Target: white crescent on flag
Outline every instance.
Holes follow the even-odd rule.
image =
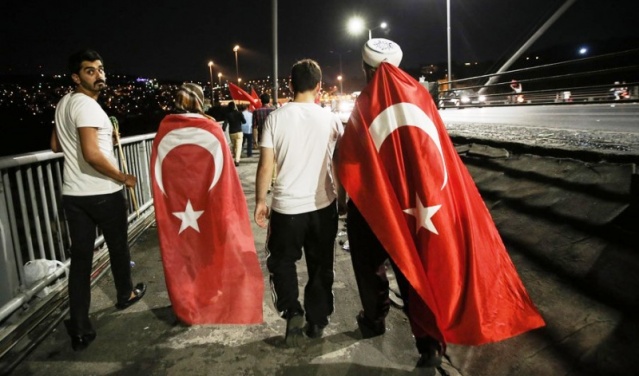
[[[432,139],[440,154],[444,173],[444,178],[441,190],[445,187],[447,183],[448,175],[442,150],[441,142],[438,133],[437,129],[432,121],[419,106],[409,103],[397,103],[383,110],[371,123],[369,130],[377,151],[379,152],[381,146],[388,136],[400,127],[405,126],[414,126],[422,130]]]
[[[210,191],[215,185],[219,179],[224,167],[223,154],[219,140],[211,133],[203,129],[195,127],[186,127],[173,130],[167,133],[160,142],[157,148],[157,156],[155,166],[155,179],[161,191],[166,195],[163,184],[162,173],[162,163],[166,155],[177,146],[191,144],[200,146],[206,150],[212,155],[215,165],[215,169],[213,178],[211,184],[208,189]]]

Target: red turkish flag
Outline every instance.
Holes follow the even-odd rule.
[[[260,99],[256,92],[254,88],[252,88],[251,91],[251,96],[255,101],[259,101]],[[261,102],[260,103],[261,105]]]
[[[262,322],[263,276],[256,253],[246,200],[221,126],[209,118],[197,114],[167,115],[161,123],[153,143],[151,159],[151,172],[156,220],[167,289],[176,315],[185,324],[211,324],[215,323],[248,324]]]
[[[261,102],[259,98],[255,98],[241,88],[234,84],[229,82],[229,89],[231,97],[236,101],[247,101],[256,108],[261,107]]]
[[[347,192],[389,254],[422,300],[432,311],[445,342],[469,345],[475,345],[502,340],[545,325],[527,293],[508,254],[491,217],[469,173],[456,152],[432,99],[427,90],[406,73],[390,64],[382,63],[371,81],[358,98],[340,144],[338,175]],[[428,329],[428,316],[411,310],[411,316]]]

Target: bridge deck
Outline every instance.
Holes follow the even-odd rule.
[[[524,283],[547,322],[547,327],[499,343],[475,347],[449,345],[444,369],[452,375],[554,375],[627,374],[639,369],[636,353],[639,343],[636,318],[630,314],[637,308],[639,283],[636,277],[639,266],[636,242],[630,235],[636,233],[636,222],[627,222],[631,165],[627,164],[587,164],[580,161],[512,154],[509,158],[486,158],[478,155],[495,154],[493,149],[481,150],[474,146],[464,157],[499,228]],[[287,349],[283,341],[285,322],[274,312],[268,288],[264,295],[264,324],[252,326],[209,326],[187,327],[176,323],[166,291],[155,227],[150,227],[132,246],[134,281],[148,282],[148,293],[141,302],[124,311],[114,310],[114,287],[109,273],[97,283],[93,291],[92,316],[98,333],[95,342],[86,351],[74,353],[61,323],[11,374],[20,375],[233,375],[405,375],[418,373],[414,367],[417,356],[406,319],[399,309],[392,309],[387,324],[389,330],[384,336],[364,340],[360,338],[354,318],[360,307],[349,255],[336,245],[335,312],[323,338],[310,341],[301,349]],[[254,184],[256,158],[243,160],[238,168],[251,213],[254,206]],[[263,266],[265,231],[253,226],[255,242]],[[305,269],[300,268],[301,283],[305,281]]]

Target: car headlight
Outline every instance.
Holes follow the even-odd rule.
[[[468,96],[464,95],[465,96],[461,96],[461,102],[464,103],[468,103],[470,102],[470,98]]]
[[[478,98],[479,102],[485,102],[486,98],[485,95],[480,95]]]

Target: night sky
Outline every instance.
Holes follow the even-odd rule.
[[[66,73],[66,61],[69,54],[82,47],[94,48],[104,57],[107,74],[124,73],[152,78],[191,81],[209,81],[208,60],[214,60],[214,76],[219,72],[235,80],[234,45],[239,44],[239,73],[244,80],[273,75],[271,0],[234,1],[156,0],[72,1],[2,1],[0,8],[0,74]],[[328,51],[342,52],[342,63],[346,86],[363,85],[360,51],[367,35],[350,36],[346,30],[347,19],[356,14],[364,18],[372,29],[382,21],[389,23],[389,31],[373,30],[373,37],[386,37],[399,43],[404,51],[403,68],[447,61],[446,0],[279,0],[279,76],[285,78],[292,63],[301,58],[315,58],[322,66],[326,81],[332,82],[339,72],[339,56]],[[505,59],[514,53],[565,0],[451,0],[452,57],[454,61],[476,61]],[[585,42],[616,37],[639,37],[637,0],[578,0],[531,49],[536,49],[561,44],[574,46],[575,52]]]

